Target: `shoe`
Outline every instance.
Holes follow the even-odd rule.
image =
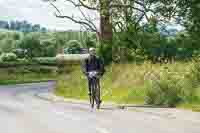
[[[101,101],[100,99],[99,104],[97,104],[97,109],[100,109],[100,106],[102,102],[102,99]]]
[[[100,100],[99,103],[100,105],[102,102],[102,100]]]

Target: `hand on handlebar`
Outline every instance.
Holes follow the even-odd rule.
[[[99,77],[98,73],[99,74],[97,71],[90,71],[92,72],[88,72],[87,74],[89,78],[98,77]]]

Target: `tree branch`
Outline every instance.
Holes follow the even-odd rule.
[[[56,14],[55,13],[56,17],[61,18],[66,18],[78,24],[88,26],[92,31],[97,32],[96,29],[95,29],[89,24],[88,23],[81,20],[76,20],[73,16],[69,17],[71,16],[58,15]]]
[[[144,12],[144,10],[138,8],[131,5],[123,5],[113,4],[109,6],[112,8],[131,8],[137,10],[141,12]]]
[[[83,4],[85,3],[80,0],[78,0],[78,3],[74,2],[74,0],[65,0],[66,2],[70,2],[71,3],[76,7],[82,7],[86,8],[90,10],[98,10],[98,8],[96,7],[91,7],[85,4]]]
[[[98,32],[96,25],[95,25],[89,17],[86,17],[86,16],[82,10],[81,10],[79,6],[79,10],[84,18],[85,21],[88,21],[86,22],[92,26],[90,27],[94,27],[91,29],[95,29],[96,32]]]
[[[95,28],[90,24],[92,23],[89,24],[88,22],[90,21],[86,20],[87,21],[82,20],[78,20],[73,17],[75,16],[72,16],[62,15],[61,11],[51,2],[50,3],[56,10],[59,14],[58,15],[55,11],[55,16],[59,18],[65,18],[70,20],[74,22],[75,23],[88,27],[91,31],[96,32],[98,32],[96,28],[95,26]]]
[[[139,18],[136,23],[136,25],[138,25],[145,15],[144,12]]]

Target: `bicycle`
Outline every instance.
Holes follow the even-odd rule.
[[[98,110],[100,107],[100,102],[101,104],[100,97],[100,90],[99,77],[98,72],[94,71],[91,72],[89,72],[89,79],[91,82],[90,86],[91,90],[91,94],[89,96],[91,108],[94,108],[94,102],[96,103],[97,107]]]

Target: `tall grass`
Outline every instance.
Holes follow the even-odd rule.
[[[180,103],[196,101],[200,96],[197,92],[198,85],[194,86],[194,77],[198,76],[190,76],[196,74],[193,62],[177,62],[173,64],[162,64],[164,65],[157,64],[153,64],[146,62],[142,64],[112,64],[106,68],[107,70],[101,81],[101,92],[103,100],[110,101],[114,101],[120,103],[143,103],[159,105],[163,105],[173,107]],[[61,75],[58,80],[56,92],[57,95],[61,95],[65,97],[71,97],[81,99],[87,99],[88,97],[87,80],[81,71],[81,67],[77,67],[71,72],[64,75],[66,76]],[[195,81],[195,82],[199,83],[199,81]]]
[[[183,101],[183,93],[184,89],[181,81],[181,77],[177,78],[172,76],[172,75],[167,72],[165,74],[161,75],[159,79],[155,79],[148,83],[146,87],[145,103],[149,104],[161,105],[173,107],[177,104]]]
[[[172,66],[168,66],[165,70],[161,72],[158,79],[150,79],[150,82],[146,83],[146,97],[145,102],[149,104],[162,105],[172,107],[174,107],[181,103],[188,103],[199,102],[200,96],[198,92],[199,92],[200,78],[199,79],[200,73],[200,64],[197,62],[190,62],[183,67],[184,72],[177,72],[171,71],[174,69],[175,71],[177,67],[173,68],[170,67]]]

